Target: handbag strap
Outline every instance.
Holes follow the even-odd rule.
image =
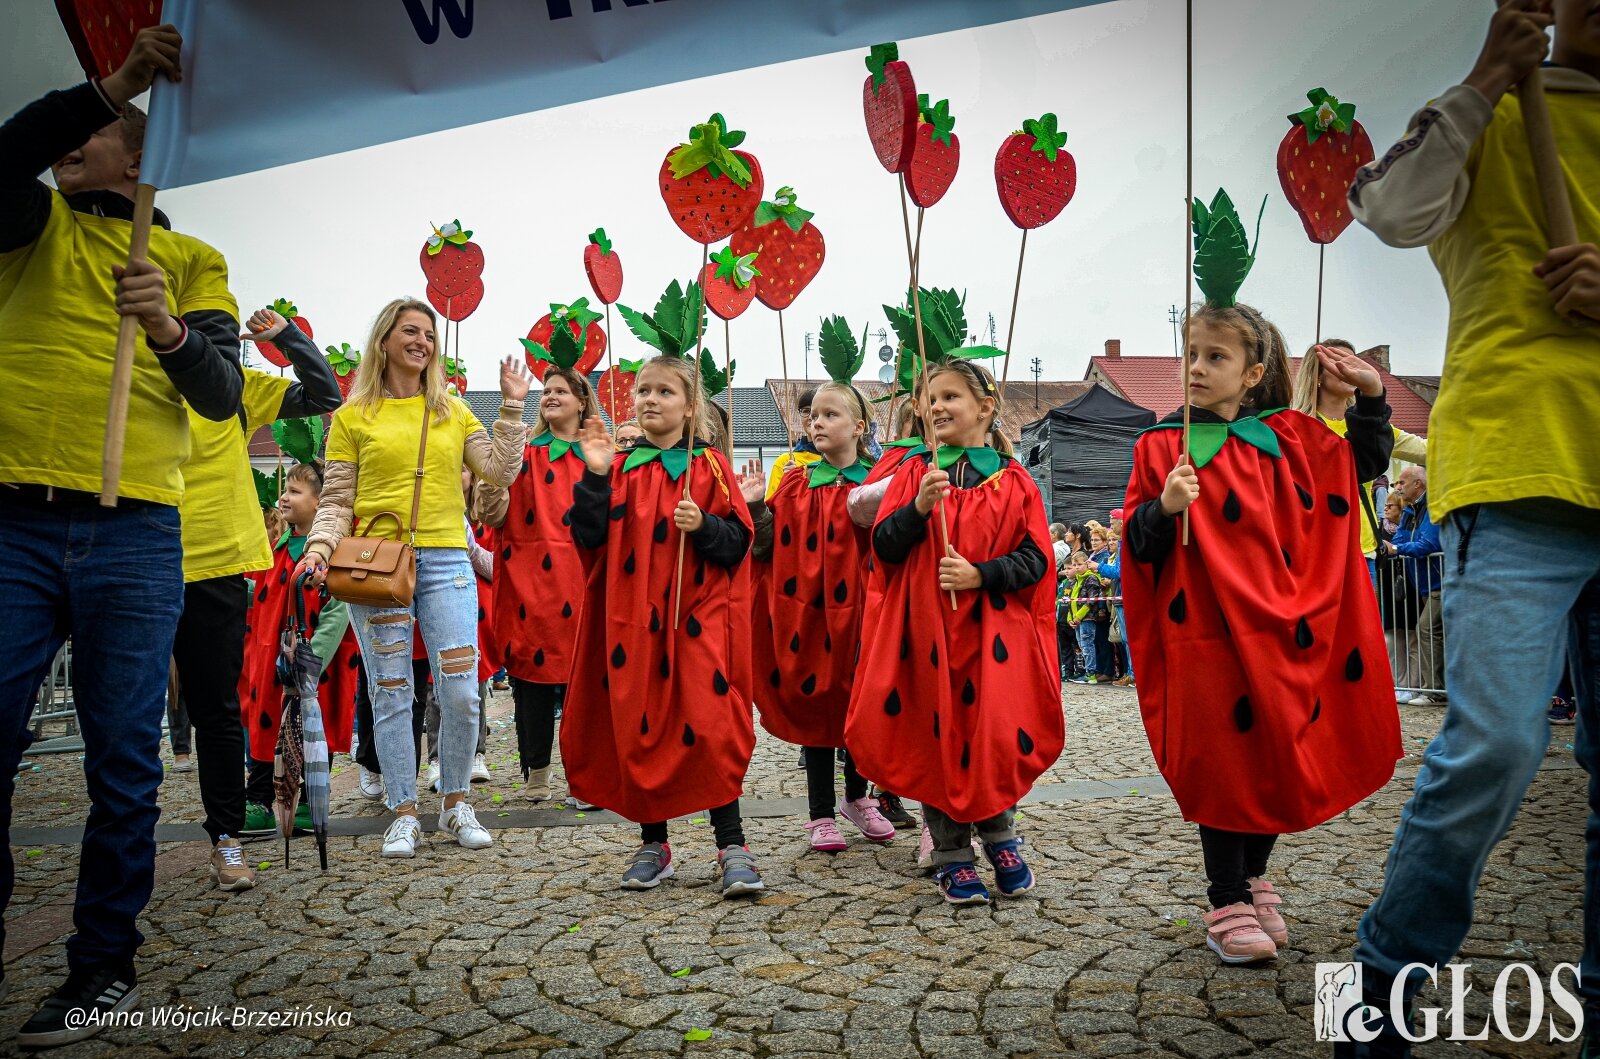
[[[1367,485],[1362,483],[1358,483],[1358,490],[1365,515],[1373,532],[1377,554],[1381,554],[1381,544],[1385,542],[1386,538],[1376,518]]]
[[[421,435],[409,522],[407,529],[411,546],[415,548],[415,538],[420,505],[430,414],[425,401],[423,406]]]

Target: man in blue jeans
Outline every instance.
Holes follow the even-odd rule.
[[[1335,1044],[1338,1057],[1406,1056],[1410,1050],[1410,1001],[1426,978],[1413,964],[1441,968],[1454,957],[1472,924],[1475,891],[1489,853],[1508,829],[1549,745],[1548,703],[1569,660],[1578,710],[1577,759],[1590,774],[1580,991],[1585,1011],[1584,1058],[1600,1055],[1600,720],[1595,680],[1600,670],[1600,441],[1594,429],[1600,396],[1600,198],[1572,193],[1578,242],[1551,247],[1517,97],[1509,91],[1544,60],[1554,24],[1555,50],[1542,78],[1557,147],[1575,193],[1600,166],[1600,23],[1591,0],[1507,0],[1492,16],[1483,50],[1468,77],[1420,111],[1405,138],[1356,177],[1349,194],[1354,215],[1392,246],[1428,246],[1450,301],[1449,346],[1428,436],[1429,500],[1442,535],[1445,680],[1450,702],[1440,732],[1428,747],[1389,854],[1384,890],[1360,923],[1356,953],[1376,1040]],[[1390,988],[1399,982],[1404,1010],[1390,1011]]]
[[[63,1044],[95,1033],[100,1024],[68,1014],[106,1016],[135,1007],[138,997],[133,961],[143,939],[135,925],[153,890],[160,738],[170,653],[183,600],[179,502],[190,438],[187,405],[209,420],[225,421],[239,414],[241,389],[237,312],[221,254],[197,240],[173,232],[158,211],[146,261],[127,261],[144,117],[128,103],[158,75],[178,76],[179,36],[166,25],[140,32],[124,65],[108,77],[44,96],[0,126],[0,474],[0,640],[8,654],[0,676],[0,823],[8,833],[16,769],[26,742],[30,708],[49,664],[69,634],[73,642],[75,707],[85,745],[84,772],[91,805],[84,833],[66,980],[16,1035],[23,1047]],[[100,504],[100,464],[119,317],[138,320],[119,500],[114,508]],[[0,910],[12,896],[15,870],[8,841],[0,841]],[[46,167],[54,170],[56,190],[37,179]]]

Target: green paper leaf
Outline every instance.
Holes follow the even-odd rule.
[[[284,298],[279,298],[274,300],[271,305],[271,309],[288,320],[292,319],[299,315],[298,310],[296,305]]]
[[[993,346],[985,345],[973,345],[969,346],[961,346],[952,351],[952,356],[967,360],[990,359],[1005,356],[1006,351]]]
[[[567,929],[567,933],[574,933],[579,932],[581,928],[581,924],[575,924],[570,925]]]
[[[888,62],[899,60],[898,45],[894,42],[873,44],[865,61],[872,75],[873,91],[875,96],[881,88],[885,77],[885,68]]]
[[[1303,126],[1306,130],[1307,143],[1313,144],[1325,133],[1331,131],[1342,133],[1351,132],[1355,118],[1355,105],[1342,102],[1320,87],[1311,90],[1306,94],[1311,106],[1301,111],[1288,115],[1288,120],[1293,124]]]
[[[31,849],[26,851],[24,855],[26,859],[35,859],[43,856],[43,851],[40,849]]]
[[[539,361],[554,363],[552,356],[547,348],[527,338],[520,338],[519,340],[528,355]]]
[[[707,349],[702,348],[700,352],[700,370],[701,384],[708,396],[714,397],[726,390],[731,381],[730,375],[737,362],[730,362],[729,372],[725,373],[717,366],[715,359]]]
[[[819,460],[804,466],[808,476],[807,488],[820,488],[834,484],[841,476],[850,483],[858,485],[864,482],[872,464],[863,460],[844,468],[837,467],[825,460]]]
[[[941,469],[947,469],[963,457],[986,479],[999,472],[1002,465],[1000,454],[993,449],[986,447],[963,448],[952,446],[940,446],[936,458],[937,466]]]
[[[337,375],[341,377],[346,377],[359,366],[361,355],[360,351],[353,348],[347,343],[342,343],[337,348],[331,345],[325,347],[326,359]]]
[[[691,141],[674,150],[669,156],[670,169],[674,178],[680,180],[708,167],[714,167],[713,175],[725,176],[742,188],[749,186],[751,174],[747,166],[722,140],[723,127],[713,121],[696,126],[697,135],[691,134]]]
[[[1187,927],[1190,922],[1188,918],[1179,918],[1172,921],[1175,923],[1173,924],[1179,927]]]
[[[612,251],[612,245],[603,227],[597,229],[589,235],[588,239],[590,244],[596,245],[600,248],[602,256],[609,256]]]
[[[741,257],[735,253],[730,246],[725,246],[709,259],[717,265],[713,275],[727,280],[739,290],[747,289],[755,277],[761,274],[754,264],[759,254],[754,252]]]
[[[502,803],[504,799],[503,795],[496,793],[491,796],[491,801],[494,803]]]
[[[558,366],[564,368],[571,368],[582,358],[587,339],[587,330],[581,330],[576,336],[565,320],[553,318],[554,327],[552,332],[549,349],[549,359]]]
[[[697,1042],[713,1039],[713,1031],[709,1029],[694,1028],[687,1031],[684,1035],[684,1041]]]
[[[659,330],[652,319],[644,314],[632,309],[617,301],[616,307],[630,330],[640,341],[659,351],[663,351],[663,339]]]
[[[702,288],[698,282],[690,282],[683,290],[682,329],[678,336],[676,355],[687,356],[696,346],[698,340],[704,334],[707,320]]]
[[[257,866],[257,870],[264,871],[270,869],[271,865],[271,861],[260,861]]]
[[[691,974],[692,968],[687,966],[671,972],[671,977],[678,978],[683,978],[688,976]]]
[[[580,819],[584,818],[587,814],[584,812],[575,812],[575,818]]]
[[[255,484],[260,506],[264,508],[272,508],[277,506],[280,494],[280,486],[276,475],[269,475],[252,467],[252,473]]]
[[[1235,206],[1225,190],[1219,188],[1208,210],[1197,198],[1193,204],[1195,278],[1208,303],[1219,308],[1236,304],[1238,291],[1254,264],[1259,238],[1259,226],[1267,202],[1264,196],[1256,227],[1257,247],[1253,248],[1245,233]]]
[[[812,211],[804,210],[797,205],[797,199],[794,189],[786,186],[779,189],[773,200],[759,202],[753,218],[753,226],[762,227],[780,219],[786,222],[793,231],[799,232],[814,215]]]
[[[272,434],[280,449],[299,463],[310,463],[317,457],[322,445],[324,434],[323,420],[318,416],[299,419],[279,420],[271,425]]]
[[[503,818],[508,817],[512,814],[508,811],[497,812],[497,818]]]
[[[697,817],[690,820],[691,824],[704,824],[707,820],[703,817]]]
[[[949,99],[943,99],[933,106],[928,105],[928,96],[923,94],[918,96],[918,107],[921,120],[933,126],[932,140],[940,141],[949,147],[955,122],[954,117],[950,114]]]
[[[1057,132],[1057,116],[1053,113],[1046,113],[1038,119],[1029,119],[1025,121],[1023,131],[1034,136],[1035,140],[1030,150],[1043,153],[1050,162],[1055,162],[1059,151],[1067,142],[1066,134]]]
[[[860,370],[865,358],[865,352],[857,343],[851,328],[844,317],[836,315],[823,319],[820,332],[819,347],[822,364],[829,377],[839,382],[849,382]]]
[[[644,363],[644,359],[634,360],[630,360],[619,358],[616,363],[623,373],[636,373],[641,370]]]

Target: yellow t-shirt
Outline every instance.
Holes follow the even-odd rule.
[[[786,469],[790,466],[802,466],[819,461],[822,457],[818,453],[806,451],[796,451],[782,453],[775,461],[769,476],[765,498],[770,499],[775,493]]]
[[[0,405],[0,482],[33,483],[98,493],[108,400],[118,330],[112,266],[126,264],[131,233],[131,222],[74,212],[58,192],[52,192],[51,210],[42,234],[32,244],[0,255],[0,375],[6,394]],[[120,488],[120,495],[177,506],[184,486],[180,468],[189,451],[189,424],[185,406],[141,334],[136,344]],[[166,272],[169,309],[177,316],[200,310],[223,310],[237,317],[237,305],[229,290],[226,263],[219,252],[197,239],[156,227],[151,232],[149,259]]]
[[[411,507],[425,398],[421,395],[404,399],[386,398],[370,418],[360,409],[348,403],[335,412],[326,448],[326,459],[357,464],[356,494],[353,511],[359,528],[379,513],[392,512],[400,521],[384,519],[373,534],[403,541]],[[451,397],[452,415],[446,423],[430,422],[415,545],[422,547],[465,548],[465,500],[461,485],[466,437],[485,429],[463,399]]]
[[[247,443],[256,430],[276,420],[291,379],[246,368],[243,389],[244,423],[236,416],[225,422],[209,421],[189,410],[190,454],[182,469],[184,488],[180,509],[182,528],[184,581],[189,582],[271,568],[273,559],[249,463]]]
[[[1376,547],[1376,539],[1373,533],[1372,520],[1368,520],[1364,508],[1360,514],[1360,535],[1363,554],[1369,558],[1374,558]],[[1317,418],[1340,437],[1347,437],[1347,423],[1344,419],[1333,420],[1322,417],[1319,412]],[[1374,489],[1372,483],[1363,483],[1367,502],[1375,504]],[[1404,432],[1397,427],[1392,427],[1397,443]],[[1381,520],[1382,512],[1373,507],[1373,518]]]
[[[1530,157],[1517,95],[1508,92],[1497,105],[1493,120],[1468,154],[1471,193],[1454,225],[1428,247],[1450,298],[1450,322],[1440,392],[1430,417],[1427,459],[1431,515],[1437,523],[1453,510],[1473,504],[1549,496],[1588,508],[1600,508],[1600,437],[1594,426],[1600,407],[1600,324],[1581,325],[1555,313],[1545,284],[1530,271],[1548,250],[1543,209]],[[1600,242],[1600,100],[1600,92],[1546,91],[1548,105],[1580,242]]]

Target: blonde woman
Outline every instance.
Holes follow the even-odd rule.
[[[411,661],[414,624],[421,624],[440,707],[440,829],[466,848],[489,847],[493,839],[466,802],[481,707],[477,677],[477,591],[462,529],[465,511],[460,472],[464,467],[492,485],[509,486],[520,466],[526,432],[521,415],[531,379],[524,364],[509,357],[501,365],[502,406],[491,440],[464,400],[447,392],[443,365],[435,347],[435,314],[427,303],[399,298],[385,306],[375,320],[349,401],[335,414],[328,440],[325,484],[305,555],[295,573],[309,572],[316,584],[326,578],[328,558],[357,518],[377,536],[409,540],[405,525],[410,513],[424,414],[429,421],[415,540],[417,562],[416,590],[411,608],[349,607],[368,676],[374,719],[372,736],[385,780],[387,805],[397,814],[383,839],[383,857],[413,857],[420,833],[416,789],[417,763],[410,714],[414,697]]]

